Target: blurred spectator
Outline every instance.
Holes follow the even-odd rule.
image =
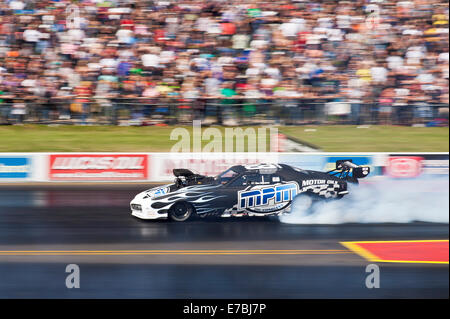
[[[384,119],[389,113],[405,120],[410,113],[415,117],[427,119],[449,113],[432,106],[448,104],[448,2],[441,0],[417,0],[403,1],[375,0],[342,1],[258,0],[169,0],[165,1],[149,0],[80,0],[74,3],[68,0],[0,0],[0,97],[0,114],[2,118],[14,117],[18,123],[36,111],[26,102],[46,100],[39,115],[47,119],[51,113],[60,118],[79,117],[84,124],[92,114],[91,101],[95,98],[100,106],[117,111],[129,108],[130,103],[116,102],[121,98],[179,98],[191,100],[223,98],[223,112],[232,113],[228,106],[237,104],[242,98],[279,99],[288,109],[289,118],[294,122],[301,118],[302,102],[287,102],[293,99],[325,99],[351,104],[351,122],[361,124],[364,105],[379,105],[373,109]],[[256,112],[254,103],[243,103],[247,115]]]

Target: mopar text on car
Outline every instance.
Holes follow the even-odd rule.
[[[351,160],[338,160],[336,164],[336,169],[326,172],[305,170],[284,164],[269,164],[237,165],[232,167],[215,177],[202,176],[186,169],[174,169],[174,174],[176,178],[174,183],[153,188],[140,193],[130,202],[132,215],[142,219],[160,219],[169,218],[175,221],[184,221],[193,216],[203,216],[215,215],[224,217],[237,216],[258,216],[277,215],[290,212],[293,200],[300,201],[300,205],[306,212],[317,200],[329,200],[341,198],[348,193],[347,183],[358,183],[358,178],[362,178],[368,175],[370,171],[369,167],[363,167],[353,164]]]

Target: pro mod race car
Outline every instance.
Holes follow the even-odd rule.
[[[356,165],[350,159],[336,161],[336,169],[326,172],[299,169],[285,164],[269,164],[237,165],[232,167],[215,177],[202,176],[186,169],[174,169],[175,183],[149,189],[136,195],[130,204],[133,216],[143,219],[162,219],[169,218],[174,221],[185,221],[194,215],[202,217],[212,215],[225,217],[236,216],[257,216],[278,215],[290,212],[293,200],[299,198],[305,210],[309,209],[313,203],[319,200],[339,199],[348,194],[347,183],[358,183],[358,178],[366,177],[370,173],[370,168]]]

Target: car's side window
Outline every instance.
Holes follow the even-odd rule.
[[[254,185],[259,184],[262,182],[262,178],[261,175],[255,174],[252,174],[248,175],[243,175],[239,177],[235,180],[230,183],[230,186],[235,187],[249,185]]]
[[[247,181],[246,175],[241,175],[243,176],[240,176],[229,184],[229,186],[234,187],[236,187],[246,185],[246,179]]]
[[[279,183],[283,181],[282,177],[277,174],[244,174],[246,175],[242,175],[235,180],[230,183],[229,186],[234,187],[236,187],[248,185],[253,185],[268,184]]]
[[[262,176],[258,174],[247,175],[247,185],[251,185],[260,184],[262,183]]]

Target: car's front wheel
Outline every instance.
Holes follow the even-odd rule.
[[[193,207],[187,203],[185,202],[176,202],[170,209],[168,213],[169,218],[174,221],[181,222],[185,221],[189,219],[193,213]]]

